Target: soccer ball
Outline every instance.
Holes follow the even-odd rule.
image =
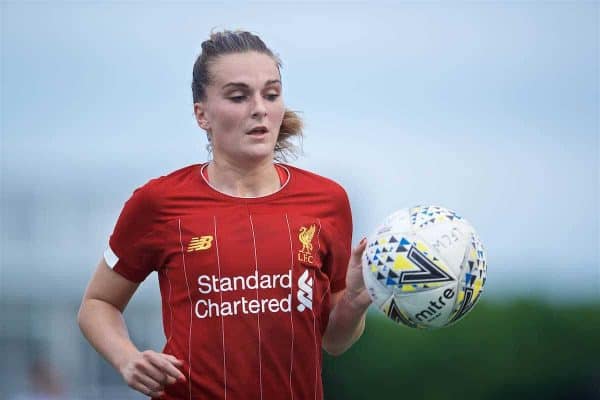
[[[437,206],[418,206],[393,212],[369,238],[362,262],[364,281],[375,306],[389,318],[397,323],[414,328],[440,328],[455,323],[466,315],[479,300],[485,283],[487,266],[485,250],[474,229],[466,220],[451,210]]]

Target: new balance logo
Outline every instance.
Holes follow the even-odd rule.
[[[309,275],[308,270],[305,270],[298,280],[298,285],[299,289],[297,293],[297,298],[300,303],[297,307],[298,311],[302,312],[306,309],[312,310],[312,306],[313,290],[312,291],[313,283],[313,279]]]
[[[214,236],[208,235],[207,236],[195,237],[192,238],[188,246],[187,251],[188,252],[196,251],[205,250],[209,249],[212,245],[213,237]]]

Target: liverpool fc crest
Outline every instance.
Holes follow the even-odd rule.
[[[314,224],[307,228],[302,226],[299,231],[299,240],[302,244],[302,249],[298,251],[298,260],[304,262],[312,264],[313,262],[313,257],[312,253],[313,247],[312,242],[316,228]]]

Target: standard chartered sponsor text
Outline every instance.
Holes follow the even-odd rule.
[[[249,298],[249,294],[230,301],[216,301],[210,298],[202,298],[196,301],[194,311],[196,317],[202,319],[216,317],[224,317],[242,314],[255,314],[269,312],[291,312],[291,292],[281,298]],[[199,275],[197,280],[199,293],[206,295],[213,293],[252,290],[270,289],[281,288],[290,290],[292,282],[292,271],[290,270],[283,274],[260,274],[256,269],[253,274],[243,276],[221,277],[214,275]]]

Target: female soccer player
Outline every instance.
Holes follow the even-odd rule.
[[[78,316],[79,325],[92,346],[116,368],[130,387],[155,398],[178,399],[227,399],[232,400],[319,399],[323,397],[321,375],[322,348],[334,356],[343,353],[362,335],[369,298],[362,278],[360,260],[366,240],[350,251],[352,224],[350,207],[345,190],[333,181],[295,167],[274,161],[290,150],[290,139],[301,134],[302,124],[296,114],[284,108],[279,60],[257,36],[243,31],[213,33],[194,64],[192,84],[195,116],[200,127],[207,132],[214,159],[207,163],[189,166],[152,180],[135,190],[120,214],[105,253],[86,290]],[[129,338],[122,312],[139,285],[153,271],[158,271],[166,342],[163,352],[138,350]]]

